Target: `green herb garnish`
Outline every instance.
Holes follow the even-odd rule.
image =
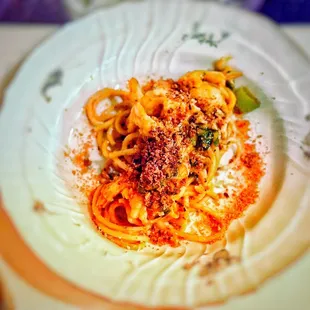
[[[217,146],[219,145],[219,132],[217,131],[214,132],[213,143],[216,147]]]
[[[197,131],[197,143],[196,145],[204,150],[208,150],[212,143],[214,138],[214,132],[212,129],[206,128],[199,128]]]
[[[236,106],[238,110],[242,113],[247,113],[252,111],[260,107],[260,103],[258,99],[253,95],[247,87],[243,86],[235,90],[235,93],[237,100]]]

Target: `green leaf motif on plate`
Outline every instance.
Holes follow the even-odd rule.
[[[184,34],[182,38],[183,41],[192,40],[196,40],[201,44],[207,44],[211,47],[218,47],[219,44],[230,36],[230,32],[224,31],[222,32],[219,38],[216,38],[214,34],[212,33],[208,33],[202,32],[198,29],[200,29],[200,24],[199,22],[195,22],[193,26],[192,31],[190,34]]]

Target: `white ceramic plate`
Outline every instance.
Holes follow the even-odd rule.
[[[119,5],[99,12],[67,25],[37,49],[24,64],[7,92],[0,125],[1,145],[1,189],[5,210],[31,249],[49,269],[76,286],[85,294],[100,296],[115,306],[120,302],[145,306],[162,306],[193,307],[225,301],[230,297],[248,292],[256,288],[265,280],[292,262],[309,248],[310,240],[310,167],[309,163],[310,97],[310,66],[306,59],[277,27],[265,18],[239,10],[198,1],[145,1]],[[246,76],[239,82],[249,86],[263,102],[262,107],[249,115],[256,133],[263,135],[266,154],[267,172],[261,185],[260,201],[249,209],[241,220],[233,222],[227,234],[227,241],[208,246],[137,252],[123,250],[101,237],[91,226],[83,203],[74,188],[75,180],[63,155],[66,145],[75,145],[74,130],[88,127],[81,110],[87,98],[98,89],[108,86],[121,87],[130,77],[135,76],[143,80],[149,76],[177,77],[190,70],[210,67],[213,59],[232,54],[234,63]],[[198,276],[200,266],[187,270],[183,269],[184,264],[205,253],[207,258],[224,245],[232,255],[240,257],[241,262],[220,270],[211,278]],[[54,77],[60,83],[43,92],[43,86]],[[34,209],[38,202],[44,203],[45,210],[37,213]],[[203,33],[205,39],[202,43],[192,35],[196,32]],[[33,273],[37,267],[31,266]]]

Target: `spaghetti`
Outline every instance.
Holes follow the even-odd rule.
[[[89,98],[85,107],[87,117],[96,134],[99,151],[106,160],[100,178],[100,184],[92,192],[89,198],[89,211],[93,221],[102,234],[120,246],[132,249],[138,249],[148,242],[158,245],[178,246],[182,240],[204,243],[211,243],[223,238],[229,224],[235,218],[253,201],[238,207],[238,214],[232,209],[226,214],[210,206],[218,203],[225,195],[215,192],[216,178],[222,157],[233,144],[235,151],[230,163],[240,160],[247,134],[238,129],[235,112],[236,98],[232,86],[233,80],[243,74],[226,65],[228,58],[223,58],[215,62],[213,71],[200,70],[189,72],[176,81],[169,79],[152,80],[142,87],[134,77],[128,81],[128,91],[107,88],[98,91]],[[107,99],[110,103],[109,107],[99,112],[100,103]],[[258,178],[252,188],[257,191]],[[256,170],[261,166],[261,161],[257,160]],[[257,174],[262,176],[262,168]]]

